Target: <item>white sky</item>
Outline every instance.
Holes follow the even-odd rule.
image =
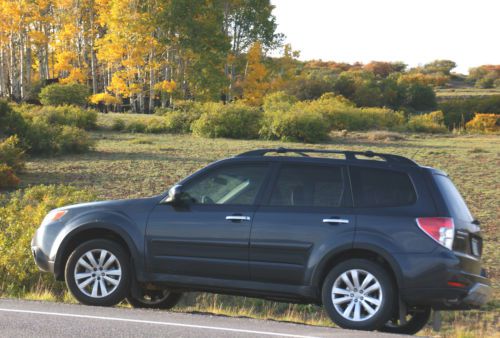
[[[352,63],[358,61],[365,63],[375,60],[380,61],[402,61],[412,66],[423,64],[438,59],[451,59],[457,63],[456,72],[467,73],[469,68],[484,64],[500,64],[500,0],[304,0],[271,0],[276,7],[274,11],[278,24],[278,31],[285,34],[287,43],[291,43],[294,50],[300,50],[300,60],[318,59]]]

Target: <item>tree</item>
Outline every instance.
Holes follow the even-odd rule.
[[[427,74],[438,73],[445,75],[450,75],[451,70],[455,68],[456,68],[456,64],[454,61],[448,60],[435,60],[435,61],[425,64],[422,70],[423,72]]]
[[[270,87],[267,77],[268,73],[267,69],[261,61],[262,57],[262,51],[260,42],[255,42],[250,49],[247,56],[247,67],[245,79],[243,85],[243,92],[245,101],[251,105],[262,105],[263,99]]]

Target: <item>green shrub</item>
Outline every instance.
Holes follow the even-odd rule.
[[[122,131],[126,129],[126,124],[124,120],[120,118],[115,118],[112,123],[111,128],[114,131]]]
[[[132,121],[127,125],[125,129],[127,132],[136,133],[144,133],[146,129],[146,123],[142,121]]]
[[[215,103],[208,103],[203,106],[204,112],[199,119],[194,122],[192,126],[194,134],[207,137],[223,137],[241,139],[246,139],[257,138],[259,134],[259,130],[261,126],[262,113],[257,108],[251,107],[241,103],[235,103],[226,105]]]
[[[282,91],[278,91],[265,96],[263,102],[263,108],[265,112],[271,112],[286,111],[290,110],[293,105],[297,102],[297,98]]]
[[[52,105],[56,106],[63,105],[74,105],[81,106],[85,105],[90,94],[88,87],[84,85],[78,84],[52,84],[43,88],[39,94],[40,100],[43,105]]]
[[[326,120],[321,114],[310,112],[303,112],[295,110],[294,111],[280,112],[266,112],[265,115],[263,125],[260,131],[261,138],[270,139],[278,139],[284,141],[294,141],[312,143],[320,142],[326,139],[328,134],[328,125]]]
[[[24,150],[19,147],[19,139],[16,134],[6,139],[0,143],[0,163],[5,164],[17,172],[23,170],[25,166],[24,155]]]
[[[63,126],[60,131],[56,137],[57,151],[60,153],[83,153],[88,151],[92,148],[94,144],[87,133],[83,130],[75,127],[69,126]]]
[[[0,189],[14,188],[18,186],[20,182],[20,180],[16,175],[14,169],[4,163],[0,163]],[[1,213],[0,216],[1,218]]]
[[[63,125],[72,126],[87,130],[95,129],[97,124],[97,113],[96,111],[75,106],[64,105],[62,106],[46,106],[42,107],[32,106],[31,109],[24,109],[23,115],[28,118],[43,120],[52,125]]]
[[[479,97],[459,98],[447,100],[439,103],[438,109],[444,112],[445,124],[448,128],[463,126],[469,121],[474,118],[475,113],[487,113],[500,114],[500,95],[488,95],[490,96]]]
[[[18,111],[14,110],[8,102],[4,100],[0,100],[0,137],[5,136],[9,136],[16,135],[20,136],[25,134],[27,129],[27,123],[23,117]]]
[[[187,133],[191,132],[193,122],[200,118],[202,112],[198,110],[191,110],[189,111],[172,111],[168,114],[164,115],[165,123],[169,131],[173,133]]]
[[[448,131],[448,130],[444,124],[444,114],[440,111],[436,111],[426,114],[414,115],[409,117],[408,124],[408,129],[413,132],[436,133],[444,133]]]
[[[169,129],[165,122],[166,121],[162,118],[151,118],[146,121],[146,127],[144,131],[146,133],[153,133],[155,134],[160,133],[164,133],[169,131]]]
[[[38,283],[42,283],[46,288],[58,291],[64,290],[64,283],[56,282],[51,274],[42,273],[33,262],[30,247],[30,242],[36,229],[46,214],[52,209],[71,204],[90,201],[95,198],[91,193],[64,186],[36,186],[24,190],[14,192],[8,200],[5,195],[0,202],[0,249],[0,283],[3,287],[2,291],[14,296],[20,295],[31,290],[36,287]]]
[[[25,141],[27,145],[28,150],[26,151],[30,154],[35,155],[54,154],[58,152],[58,146],[56,140],[56,138],[59,133],[59,128],[56,126],[51,126],[46,122],[42,120],[35,120],[29,124],[28,131],[25,136]]]

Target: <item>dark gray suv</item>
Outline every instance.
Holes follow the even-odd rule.
[[[473,218],[464,201],[448,176],[440,170],[421,166],[409,159],[396,155],[361,152],[279,148],[256,150],[216,162],[181,181],[164,194],[150,198],[81,204],[55,209],[48,214],[33,238],[32,253],[38,266],[65,281],[75,298],[84,304],[110,306],[127,299],[135,307],[170,308],[176,304],[184,291],[201,291],[249,296],[281,301],[322,304],[334,322],[344,328],[405,333],[417,333],[428,321],[431,309],[442,310],[470,309],[483,305],[491,296],[490,282],[481,266],[482,238],[478,221]]]

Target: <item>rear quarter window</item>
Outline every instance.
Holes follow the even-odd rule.
[[[442,175],[438,174],[434,174],[434,179],[439,190],[452,217],[458,219],[469,222],[473,220],[473,217],[466,204],[466,203],[457,189],[449,177]]]
[[[417,196],[411,180],[408,174],[399,171],[384,169],[352,166],[350,169],[351,179],[353,190],[355,207],[365,208],[380,207],[395,207],[411,205],[416,202]]]

